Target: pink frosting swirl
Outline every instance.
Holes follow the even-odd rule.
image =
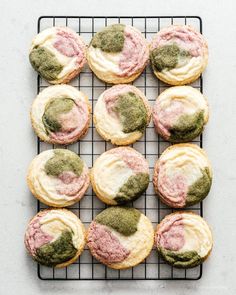
[[[29,224],[25,234],[25,240],[24,238],[25,245],[27,249],[31,255],[35,256],[36,252],[37,249],[53,240],[53,237],[42,231],[40,223],[40,219],[45,215],[48,213],[46,212],[40,212],[35,216],[37,217],[33,218]]]
[[[129,168],[133,170],[135,174],[140,173],[149,173],[149,166],[147,162],[143,156],[139,153],[133,149],[125,147],[120,147],[109,150],[107,153],[111,153],[110,154],[116,155],[122,159],[126,164]]]
[[[181,174],[175,174],[171,176],[167,175],[167,172],[165,168],[165,163],[160,163],[158,175],[158,184],[157,186],[162,198],[165,203],[171,207],[180,208],[184,206],[186,202],[187,194],[188,190],[188,186],[186,178]]]
[[[162,108],[162,107],[159,101],[157,100],[153,108],[153,119],[154,125],[158,133],[159,133],[168,138],[170,135],[169,129],[173,126],[180,116],[180,115],[184,113],[184,108],[182,103],[178,101],[174,101],[166,108]]]
[[[106,264],[116,263],[124,261],[129,255],[130,251],[125,248],[120,242],[117,237],[113,235],[111,230],[106,226],[96,223],[94,220],[90,225],[88,233],[87,244],[95,258]]]
[[[84,165],[82,173],[79,177],[74,173],[71,171],[65,171],[61,173],[58,177],[60,181],[56,188],[58,194],[65,195],[71,197],[72,201],[74,199],[79,200],[83,197],[89,185],[89,175],[88,168]]]
[[[148,61],[149,56],[149,52],[147,43],[145,39],[139,31],[133,27],[129,26],[125,26],[124,35],[125,39],[124,44],[119,62],[120,73],[119,74],[120,77],[127,77],[131,76],[135,74],[144,68]]]
[[[206,43],[205,40],[202,35],[190,26],[177,26],[174,25],[163,29],[159,32],[157,34],[153,41],[152,41],[150,49],[152,50],[156,48],[161,47],[165,45],[176,43],[181,48],[187,51],[192,55],[190,56],[196,57],[204,55],[204,48],[206,47]]]
[[[184,230],[183,218],[181,214],[172,214],[174,215],[167,216],[161,223],[155,237],[155,243],[156,247],[160,247],[166,249],[166,250],[179,251],[183,247],[185,243]]]
[[[62,126],[60,131],[56,132],[51,132],[50,135],[51,140],[59,144],[65,144],[70,143],[75,141],[83,134],[84,130],[85,129],[89,119],[89,112],[88,108],[87,103],[81,100],[74,100],[75,104],[72,109],[68,112],[60,115],[58,120],[61,125]]]
[[[86,62],[86,47],[84,43],[79,37],[76,33],[68,29],[62,28],[58,28],[55,42],[53,44],[54,48],[56,49],[62,54],[66,56],[71,58],[76,57],[76,62],[79,67],[83,67],[83,66]]]

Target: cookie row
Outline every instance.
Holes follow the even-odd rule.
[[[115,24],[106,27],[94,35],[88,47],[79,35],[71,29],[62,27],[55,27],[47,29],[38,34],[33,40],[31,45],[29,58],[34,69],[45,79],[51,84],[67,83],[79,74],[87,61],[91,69],[99,79],[109,83],[116,84],[129,83],[136,79],[142,72],[150,60],[155,75],[161,80],[172,85],[182,85],[193,82],[199,77],[206,67],[208,60],[208,48],[207,43],[203,36],[192,27],[187,25],[174,25],[160,30],[149,44],[140,31],[131,26],[122,24]]]
[[[148,126],[152,115],[155,129],[165,140],[175,143],[182,142],[187,142],[192,140],[202,133],[204,127],[208,120],[209,115],[208,104],[206,99],[199,91],[192,87],[188,86],[177,86],[168,88],[159,95],[152,110],[145,95],[135,86],[126,84],[120,84],[112,87],[106,90],[100,95],[94,108],[93,117],[94,124],[98,133],[107,141],[117,145],[126,145],[131,144],[142,137],[146,127]],[[77,141],[86,134],[90,123],[90,115],[91,109],[88,98],[82,92],[71,86],[67,85],[55,85],[46,88],[38,94],[32,105],[31,112],[31,117],[32,125],[36,133],[42,140],[50,143],[66,145]]]
[[[188,268],[196,266],[203,262],[209,255],[211,251],[213,242],[210,228],[204,220],[199,216],[190,211],[176,212],[166,216],[157,227],[155,233],[151,222],[147,217],[138,210],[133,208],[115,206],[107,208],[97,215],[90,225],[87,231],[77,216],[70,211],[65,209],[47,209],[39,212],[30,222],[26,230],[25,237],[25,245],[32,258],[41,264],[52,267],[64,267],[76,261],[82,252],[86,243],[89,248],[92,255],[99,261],[113,269],[124,269],[136,266],[147,258],[154,246],[157,250],[168,263],[176,267],[183,268]]]
[[[64,207],[69,206],[81,200],[89,186],[91,180],[92,187],[98,198],[105,203],[109,205],[116,205],[123,204],[134,201],[144,193],[148,188],[150,179],[149,166],[148,162],[141,154],[131,147],[118,147],[109,150],[100,155],[96,160],[90,172],[85,162],[81,160],[79,156],[70,150],[62,149],[57,149],[45,151],[38,155],[31,163],[29,167],[27,179],[28,185],[33,195],[42,202],[50,206],[59,207]],[[155,164],[154,171],[153,182],[155,190],[162,202],[173,208],[182,208],[196,204],[203,200],[208,194],[210,190],[212,181],[212,169],[205,152],[200,148],[193,144],[177,144],[171,146],[165,150]]]

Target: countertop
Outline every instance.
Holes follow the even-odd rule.
[[[215,294],[236,294],[235,270],[236,260],[235,250],[236,238],[236,217],[235,210],[236,206],[235,189],[236,140],[234,129],[236,122],[235,110],[236,106],[235,92],[236,78],[236,25],[235,16],[236,2],[232,0],[219,1],[191,0],[163,0],[155,1],[125,0],[121,6],[121,1],[115,0],[88,0],[84,1],[72,0],[68,1],[62,0],[53,1],[43,0],[33,1],[27,0],[15,1],[1,0],[0,4],[1,14],[1,27],[0,42],[1,46],[0,65],[1,86],[0,91],[1,102],[0,115],[0,132],[1,136],[0,147],[0,177],[1,181],[0,190],[1,199],[0,204],[0,233],[1,262],[0,273],[1,280],[0,289],[0,294],[8,295],[15,294],[21,295],[58,294],[169,294],[191,294]],[[211,226],[214,234],[214,248],[211,256],[204,266],[203,277],[198,281],[136,281],[132,282],[118,281],[88,282],[78,281],[60,282],[40,281],[36,274],[36,265],[26,254],[23,243],[23,235],[28,221],[36,212],[36,202],[29,192],[25,179],[27,167],[30,161],[36,155],[36,138],[30,126],[29,109],[36,92],[36,77],[28,62],[28,50],[31,39],[36,34],[37,18],[42,15],[197,15],[202,17],[204,26],[203,31],[209,43],[210,57],[208,67],[204,74],[204,93],[208,98],[210,106],[210,120],[204,135],[204,146],[213,165],[214,173],[214,182],[210,194],[204,202],[204,216]]]

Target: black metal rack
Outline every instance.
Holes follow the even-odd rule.
[[[150,256],[142,263],[134,268],[127,270],[112,270],[96,261],[90,254],[88,248],[87,247],[77,261],[71,265],[63,269],[58,269],[50,268],[38,265],[38,277],[43,280],[197,280],[201,278],[202,274],[202,265],[192,269],[184,270],[177,269],[167,265],[153,248]],[[202,33],[202,21],[200,17],[196,16],[137,16],[133,17],[127,16],[109,16],[105,17],[99,16],[43,16],[38,19],[38,33],[46,28],[54,26],[67,26],[73,29],[80,34],[87,44],[88,44],[94,34],[100,29],[107,25],[115,23],[121,23],[132,25],[139,29],[145,36],[149,40],[163,27],[173,24],[188,24],[192,25]],[[86,162],[89,167],[92,167],[95,160],[101,153],[113,147],[110,143],[106,142],[98,135],[91,121],[88,134],[81,140],[78,143],[65,147],[79,154]],[[169,144],[161,139],[155,132],[152,122],[151,122],[144,135],[138,142],[131,145],[149,160],[151,177],[153,173],[154,164],[157,158]],[[150,218],[155,227],[164,216],[174,211],[160,202],[154,192],[152,183],[151,181],[149,187],[145,194],[133,203],[133,206],[141,211]],[[88,67],[85,67],[78,77],[69,84],[86,93],[90,99],[93,108],[99,96],[109,85],[97,79]],[[97,199],[91,188],[82,200],[69,208],[81,219],[86,227],[98,213],[107,206]],[[142,74],[133,84],[145,93],[151,105],[160,93],[169,86],[161,82],[153,75],[149,65]],[[37,152],[58,147],[53,145],[44,143],[38,139],[38,143]],[[200,204],[187,208],[203,216],[203,211],[202,202]],[[37,90],[39,92],[49,85],[38,76]],[[203,82],[201,77],[191,85],[203,92]],[[202,147],[202,136],[193,141],[198,145]],[[46,206],[38,202],[38,211],[46,207]]]

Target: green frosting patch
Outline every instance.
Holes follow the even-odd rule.
[[[77,176],[80,176],[82,172],[83,168],[83,163],[81,159],[76,154],[72,152],[68,152],[67,150],[55,150],[54,152],[54,156],[47,161],[44,168],[47,175],[55,176],[59,176],[62,172],[66,171],[70,171],[74,172]]]
[[[169,70],[174,68],[177,66],[179,59],[185,59],[190,57],[190,54],[185,50],[180,49],[175,43],[174,44],[161,46],[163,47],[156,48],[151,52],[150,57],[152,65],[157,71],[162,71],[163,69],[167,69]]]
[[[170,135],[169,141],[177,143],[178,142],[187,142],[192,140],[202,133],[204,126],[204,113],[205,112],[201,111],[191,115],[184,115],[180,116],[180,117],[174,126],[169,129]]]
[[[69,260],[75,256],[77,252],[77,250],[74,246],[72,240],[72,236],[71,232],[67,231],[64,231],[57,240],[51,243],[44,245],[37,249],[35,259],[40,263],[47,266],[55,266],[58,264],[65,262]]]
[[[141,98],[134,93],[133,92],[129,92],[122,95],[120,95],[114,108],[115,112],[119,114],[122,126],[123,126],[123,132],[128,133],[133,132],[138,130],[142,132],[147,124],[147,111],[143,102]]]
[[[67,113],[68,112],[72,109],[75,104],[73,100],[69,98],[53,98],[47,103],[42,119],[42,121],[47,132],[47,133],[60,131],[61,127],[61,125],[58,121],[58,117],[63,113]]]
[[[43,47],[35,47],[30,53],[29,57],[31,64],[36,71],[44,78],[49,81],[55,80],[58,76],[61,71],[62,71],[63,67],[58,61],[54,54],[50,52],[50,51]]]
[[[91,45],[95,48],[100,48],[102,51],[110,53],[114,53],[121,52],[123,48],[124,44],[124,30],[125,26],[121,24],[116,24],[107,27],[103,30],[100,32],[96,33],[91,42]]]
[[[196,251],[188,251],[182,252],[167,250],[160,247],[158,250],[166,261],[170,264],[176,267],[183,268],[189,268],[194,267],[202,263],[203,259],[198,254]]]
[[[120,189],[117,195],[114,199],[118,204],[120,204],[128,202],[133,201],[139,197],[147,188],[149,183],[149,174],[145,173],[138,173],[138,174],[130,176],[127,181]]]
[[[137,210],[133,208],[121,207],[109,207],[96,216],[95,221],[99,223],[110,227],[125,236],[129,236],[133,234],[137,231],[137,227],[141,213]]]
[[[195,204],[199,202],[205,198],[208,194],[210,190],[211,186],[212,180],[210,173],[209,168],[206,168],[202,170],[202,177],[201,177],[194,183],[190,186],[187,194],[186,205],[186,206],[190,206]]]

